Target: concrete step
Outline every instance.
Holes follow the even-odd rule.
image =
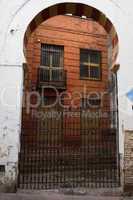
[[[133,197],[122,197],[120,191],[120,189],[117,190],[117,194],[115,190],[109,190],[105,192],[105,188],[104,190],[97,190],[89,191],[89,193],[85,193],[87,192],[82,190],[80,192],[79,189],[77,195],[76,193],[72,195],[73,194],[64,194],[59,191],[44,191],[18,190],[19,191],[15,194],[0,194],[0,200],[132,200],[133,198]]]

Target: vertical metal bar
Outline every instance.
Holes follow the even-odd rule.
[[[117,164],[118,178],[118,185],[120,186],[121,185],[120,178],[120,164],[119,149],[119,118],[118,103],[118,82],[117,73],[115,76],[116,80],[115,78],[116,89],[115,94],[116,92],[116,102],[117,106],[116,104],[117,108],[117,112],[116,110],[117,114],[116,112],[117,122],[116,127],[117,125],[116,130],[116,139],[117,153]]]
[[[56,188],[67,183],[72,183],[68,186],[78,187],[76,186],[87,187],[113,187],[118,184],[119,177],[117,173],[116,158],[115,151],[116,153],[116,134],[115,129],[111,130],[110,125],[111,115],[110,111],[107,118],[101,117],[100,121],[95,117],[92,112],[91,118],[83,116],[83,111],[72,111],[72,116],[68,118],[69,111],[66,111],[65,117],[62,110],[61,113],[61,119],[57,120],[52,117],[45,120],[45,127],[42,120],[35,119],[31,121],[28,128],[24,129],[21,139],[20,165],[19,183],[20,187],[27,189],[27,188],[34,189],[49,189]],[[81,140],[79,143],[79,135]],[[65,137],[68,141],[64,141]],[[68,156],[70,159],[68,162]],[[79,117],[74,117],[79,115]]]

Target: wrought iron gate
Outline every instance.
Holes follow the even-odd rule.
[[[118,187],[120,183],[119,168],[119,158],[117,150],[117,125],[116,121],[113,121],[115,113],[111,112],[99,113],[93,113],[81,111],[72,111],[74,112],[66,111],[53,112],[45,112],[42,119],[32,118],[26,122],[23,120],[22,134],[21,139],[21,146],[19,166],[19,170],[18,187],[22,189],[51,189],[63,187],[95,187]]]

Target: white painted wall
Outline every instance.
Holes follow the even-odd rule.
[[[3,88],[12,87],[20,88],[18,89],[8,88],[4,94],[4,101],[3,103],[1,97],[0,99],[0,154],[4,151],[6,156],[2,157],[0,156],[0,163],[6,164],[6,166],[11,166],[17,162],[17,157],[19,142],[20,125],[21,113],[21,108],[20,104],[22,95],[22,64],[25,59],[23,53],[23,40],[24,34],[28,25],[33,18],[42,10],[52,5],[57,3],[68,2],[78,2],[83,3],[89,5],[98,9],[105,14],[111,20],[115,27],[118,34],[119,40],[119,55],[117,60],[120,64],[120,69],[118,73],[119,104],[120,116],[120,152],[123,153],[123,141],[122,124],[125,129],[133,129],[133,111],[131,111],[131,105],[127,104],[126,109],[123,109],[123,98],[125,98],[125,93],[133,87],[133,58],[132,54],[133,50],[133,32],[132,28],[133,24],[133,11],[132,13],[133,2],[130,0],[122,1],[124,0],[73,0],[69,1],[59,0],[12,0],[13,1],[5,0],[1,0],[0,3],[0,97],[2,96],[3,92]],[[16,105],[10,107],[3,104],[5,102],[11,104]],[[9,150],[9,146],[11,146],[11,150]]]
[[[13,186],[15,179],[16,181],[17,170],[18,158],[19,146],[19,142],[21,126],[21,107],[22,85],[22,67],[20,66],[4,66],[4,65],[0,67],[0,165],[5,165],[5,169],[6,171],[5,176],[0,176],[0,191],[2,186],[2,185],[6,185],[8,187]]]

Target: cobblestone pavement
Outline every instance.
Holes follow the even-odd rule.
[[[109,196],[101,196],[97,195],[93,196],[83,195],[66,195],[55,193],[47,192],[43,192],[45,193],[23,193],[9,194],[5,194],[1,193],[0,196],[0,200],[133,200],[133,197],[125,197],[111,196],[113,197]]]

